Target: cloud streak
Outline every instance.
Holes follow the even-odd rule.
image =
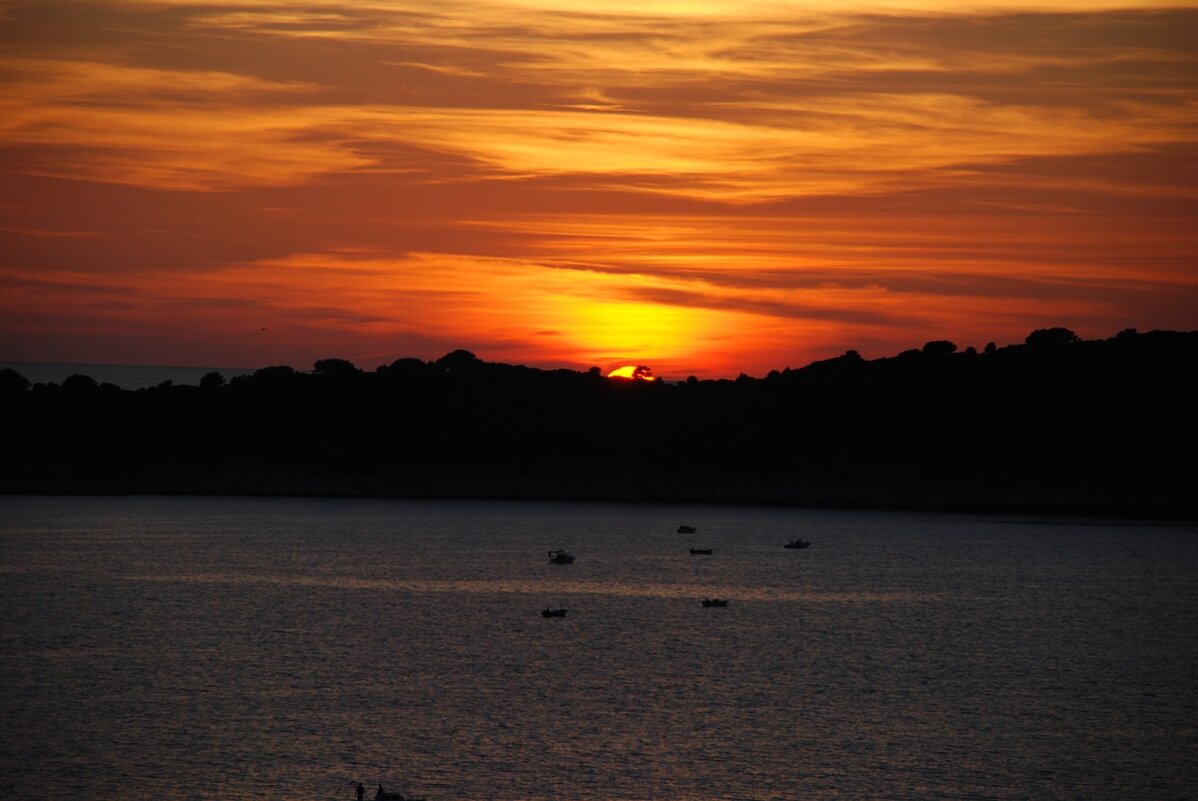
[[[945,14],[931,3],[646,2],[594,5],[568,1],[319,3],[121,1],[94,3],[10,3],[0,24],[0,169],[9,191],[0,262],[7,310],[22,309],[20,360],[74,358],[28,345],[38,324],[68,332],[95,320],[117,343],[124,324],[130,348],[103,361],[138,360],[135,331],[156,320],[186,352],[202,353],[204,340],[221,342],[220,363],[233,363],[243,313],[271,319],[276,344],[246,349],[244,359],[305,362],[335,341],[357,353],[398,353],[387,342],[457,342],[493,359],[577,366],[615,357],[701,375],[760,371],[872,343],[884,353],[934,338],[1015,339],[1032,328],[1066,323],[1093,337],[1126,327],[1194,327],[1198,174],[1198,8],[1160,4],[975,2]],[[80,300],[103,286],[132,300],[104,312]]]

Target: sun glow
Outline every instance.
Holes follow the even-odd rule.
[[[489,361],[582,369],[652,364],[659,378],[758,375],[855,350],[873,358],[942,338],[966,345],[1016,341],[1035,328],[1062,323],[1088,339],[1132,326],[1190,330],[1194,325],[1198,147],[1193,36],[1198,10],[1187,0],[961,0],[950,15],[934,0],[436,0],[300,0],[285,4],[246,0],[67,0],[49,5],[88,12],[45,15],[42,0],[5,0],[0,18],[0,203],[0,355],[24,361],[264,365],[342,356],[368,368],[407,355],[429,360],[462,347]]]
[[[617,378],[642,381],[655,381],[652,371],[649,367],[642,365],[625,365],[609,372],[607,378]]]

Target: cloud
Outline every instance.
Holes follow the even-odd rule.
[[[172,70],[57,58],[11,58],[1,62],[9,77],[0,105],[0,144],[7,149],[26,148],[30,157],[20,165],[8,165],[23,173],[87,179],[171,189],[220,189],[251,185],[291,183],[319,174],[361,166],[366,161],[333,144],[313,142],[310,135],[328,121],[318,109],[289,107],[287,113],[272,114],[270,99],[310,91],[311,87],[222,72]]]
[[[313,37],[345,42],[343,49],[319,52],[359,66],[351,76],[334,66],[296,81],[216,70],[24,56],[3,61],[13,80],[6,91],[0,143],[46,148],[26,169],[37,174],[66,175],[164,188],[221,189],[315,181],[323,175],[379,166],[370,150],[381,145],[414,147],[461,159],[477,178],[584,175],[602,186],[633,192],[659,192],[736,203],[818,194],[891,192],[961,181],[971,168],[1033,157],[1126,153],[1192,139],[1192,115],[1178,101],[1193,96],[1194,86],[1169,76],[1196,57],[1167,34],[1156,48],[1143,33],[1124,49],[1111,42],[1113,26],[1136,22],[1155,31],[1191,18],[1184,15],[1045,16],[986,18],[864,18],[827,14],[795,22],[786,17],[680,21],[666,31],[642,15],[562,13],[563,4],[545,4],[545,16],[520,20],[503,4],[485,5],[470,16],[456,3],[414,13],[385,4],[363,7],[213,9],[187,6],[187,30],[261,38],[266,49],[306,48]],[[379,57],[361,64],[348,50],[365,42]],[[1050,48],[1021,42],[1028,31],[1058,43]],[[385,94],[362,98],[361,85],[387,86]],[[1101,69],[1109,73],[1097,93],[1092,82]],[[1019,92],[995,85],[1019,78]],[[396,68],[426,76],[396,79]],[[430,79],[439,88],[435,96],[421,88]],[[339,90],[354,103],[335,103]]]
[[[8,190],[0,246],[6,312],[20,310],[21,342],[35,342],[34,329],[105,331],[108,344],[148,329],[199,353],[206,338],[235,352],[248,322],[269,326],[287,352],[306,353],[301,342],[337,342],[353,353],[387,354],[391,342],[451,343],[521,362],[582,365],[620,359],[670,371],[753,370],[874,345],[886,351],[936,338],[1017,338],[1044,323],[1106,328],[1193,325],[1196,177],[1196,9],[1086,2],[977,1],[945,13],[940,3],[620,1],[600,6],[578,0],[301,2],[120,0],[103,3],[10,2],[0,23],[0,170]],[[108,309],[93,301],[106,292],[120,301]]]

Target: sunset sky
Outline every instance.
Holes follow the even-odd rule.
[[[1091,339],[1124,329],[1198,329],[1198,4],[1092,0],[855,2],[851,0],[324,0],[114,0],[91,2],[0,2],[0,360],[307,368],[318,358],[343,357],[368,370],[407,355],[431,360],[460,347],[486,360],[581,369],[647,363],[660,378],[756,375],[857,349],[869,359],[946,338],[963,347],[1020,341],[1033,328],[1064,325]]]

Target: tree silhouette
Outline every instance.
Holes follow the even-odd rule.
[[[30,386],[30,382],[22,375],[16,371],[10,368],[5,368],[0,371],[0,396],[18,395],[27,391]]]
[[[72,374],[63,381],[62,386],[64,391],[75,393],[84,393],[93,392],[98,389],[98,383],[91,377],[86,375],[76,374]]]
[[[362,372],[357,368],[348,360],[337,358],[328,358],[317,360],[314,365],[314,373],[336,377],[345,377],[358,375]]]
[[[1197,512],[1193,489],[1198,476],[1188,445],[1198,438],[1188,383],[1198,365],[1198,332],[1122,332],[1107,340],[1083,341],[1066,328],[1034,330],[1021,344],[960,354],[948,339],[872,361],[853,351],[795,369],[771,370],[765,378],[644,382],[608,380],[597,371],[543,370],[484,361],[462,349],[431,362],[406,357],[367,373],[343,359],[319,359],[312,374],[277,365],[226,381],[216,372],[204,376],[199,387],[164,384],[147,390],[126,391],[80,376],[33,386],[13,370],[0,371],[0,440],[8,446],[0,467],[0,492],[193,492],[718,500],[1022,509],[1077,509],[1129,514]]]
[[[1033,348],[1047,350],[1053,350],[1077,343],[1080,339],[1077,334],[1068,328],[1056,327],[1044,329],[1038,329],[1028,334],[1025,340],[1025,344]]]
[[[474,353],[463,349],[458,349],[448,354],[435,362],[436,367],[446,372],[468,370],[478,367],[481,363]]]
[[[947,356],[957,351],[956,343],[946,340],[928,341],[922,348],[922,352],[925,356],[940,357]]]
[[[206,374],[201,378],[200,385],[201,390],[208,392],[213,392],[225,385],[225,379],[221,373],[214,371]]]

